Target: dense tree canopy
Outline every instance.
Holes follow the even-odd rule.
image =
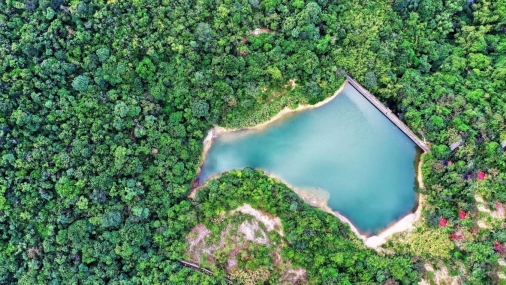
[[[433,145],[423,167],[428,205],[425,211],[427,227],[437,227],[441,217],[473,233],[467,243],[455,247],[450,254],[463,263],[469,284],[490,284],[496,282],[497,259],[506,240],[504,224],[479,229],[475,220],[463,225],[457,215],[462,209],[477,218],[476,195],[493,207],[506,202],[506,155],[500,144],[506,140],[506,1],[416,0],[393,1],[273,0],[155,0],[111,1],[87,0],[0,0],[0,187],[0,283],[27,284],[183,283],[214,284],[223,280],[223,276],[210,277],[179,265],[185,235],[200,214],[187,196],[201,160],[202,138],[213,123],[232,128],[251,125],[264,121],[286,106],[322,101],[341,85],[347,72],[380,98],[413,129]],[[411,258],[373,256],[378,265],[396,260],[403,263],[388,272],[368,271],[366,264],[357,265],[360,274],[376,274],[372,282],[385,282],[391,277],[406,284],[417,278],[397,271],[415,267],[416,251]],[[332,279],[328,284],[357,280],[351,268],[339,270],[349,279]],[[253,175],[248,178],[234,177],[236,186],[265,178]],[[329,269],[345,261],[341,257],[324,259]],[[298,252],[304,266],[319,257]],[[313,213],[315,223],[329,220],[323,213]],[[321,272],[308,268],[323,280],[335,271]],[[271,29],[269,33],[250,34],[256,28]],[[372,254],[357,246],[357,257]],[[448,146],[462,140],[461,146],[452,152]],[[266,195],[266,206],[275,201]],[[294,234],[292,241],[305,238]]]

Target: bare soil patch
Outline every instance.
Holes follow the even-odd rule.
[[[431,281],[435,283],[431,283],[431,282],[424,279],[418,284],[421,285],[440,284],[457,285],[463,284],[462,280],[460,276],[450,276],[448,270],[445,265],[440,264],[439,267],[441,269],[435,270],[433,266],[429,264],[425,264],[425,269],[426,267],[427,272],[432,272],[434,277]]]
[[[284,232],[279,218],[255,209],[250,204],[246,204],[210,220],[214,223],[227,223],[221,226],[221,232],[211,232],[203,223],[196,226],[185,236],[188,243],[186,257],[192,262],[199,264],[203,261],[214,265],[225,264],[225,269],[230,278],[247,278],[242,282],[254,284],[258,281],[263,279],[265,274],[270,275],[269,271],[265,272],[262,266],[255,270],[251,270],[247,268],[239,268],[239,261],[255,259],[254,255],[250,255],[256,248],[252,244],[267,246],[270,252],[270,256],[276,270],[282,278],[282,284],[302,284],[307,282],[307,274],[305,268],[294,268],[288,260],[283,260],[281,253],[282,248],[286,246],[286,242],[272,242],[269,237],[273,234],[283,236]]]
[[[302,284],[307,282],[307,277],[306,272],[304,269],[300,268],[298,269],[287,269],[284,273],[283,277],[282,278],[283,281],[288,283],[289,284]]]
[[[253,216],[256,220],[261,222],[266,227],[268,231],[275,231],[282,236],[284,236],[284,234],[282,228],[280,219],[277,217],[272,217],[267,214],[253,208],[248,204],[244,204],[244,205],[239,207],[231,212],[231,215],[235,214],[236,212],[240,212],[249,215]]]
[[[195,263],[200,263],[200,256],[209,256],[213,253],[216,248],[214,245],[206,243],[206,237],[211,236],[211,231],[204,226],[203,224],[199,224],[193,228],[187,236],[186,239],[189,245],[189,247],[187,251],[187,255],[190,256],[190,260]]]
[[[245,239],[259,244],[269,244],[269,240],[265,232],[262,230],[257,221],[245,221],[239,226],[238,231],[239,232],[243,234],[244,234]]]

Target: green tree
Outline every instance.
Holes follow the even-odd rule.
[[[86,91],[88,87],[89,82],[89,78],[87,76],[83,75],[78,75],[80,76],[75,77],[72,83],[72,87],[76,90],[82,92]]]
[[[152,63],[151,59],[145,57],[142,60],[138,65],[135,70],[139,76],[141,78],[149,81],[153,80],[154,75],[156,71],[156,66]]]
[[[110,54],[110,50],[107,48],[99,48],[101,49],[97,49],[96,53],[98,57],[98,59],[102,62],[106,61],[109,58]]]
[[[192,112],[194,116],[198,118],[200,117],[204,117],[208,116],[209,112],[209,105],[206,101],[202,100],[195,100],[193,103],[192,108]]]

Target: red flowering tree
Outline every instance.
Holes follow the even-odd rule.
[[[494,250],[500,254],[502,255],[506,255],[506,249],[500,242],[496,241],[495,240],[494,246]]]

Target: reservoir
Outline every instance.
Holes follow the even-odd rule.
[[[375,234],[412,211],[416,202],[416,174],[415,163],[418,147],[386,117],[351,85],[347,84],[343,91],[329,102],[319,107],[291,113],[259,130],[244,130],[226,133],[214,138],[203,164],[198,180],[202,182],[213,176],[226,171],[241,169],[248,167],[263,170],[295,188],[318,192],[327,191],[330,197],[328,201],[329,207],[347,217],[363,234]]]

